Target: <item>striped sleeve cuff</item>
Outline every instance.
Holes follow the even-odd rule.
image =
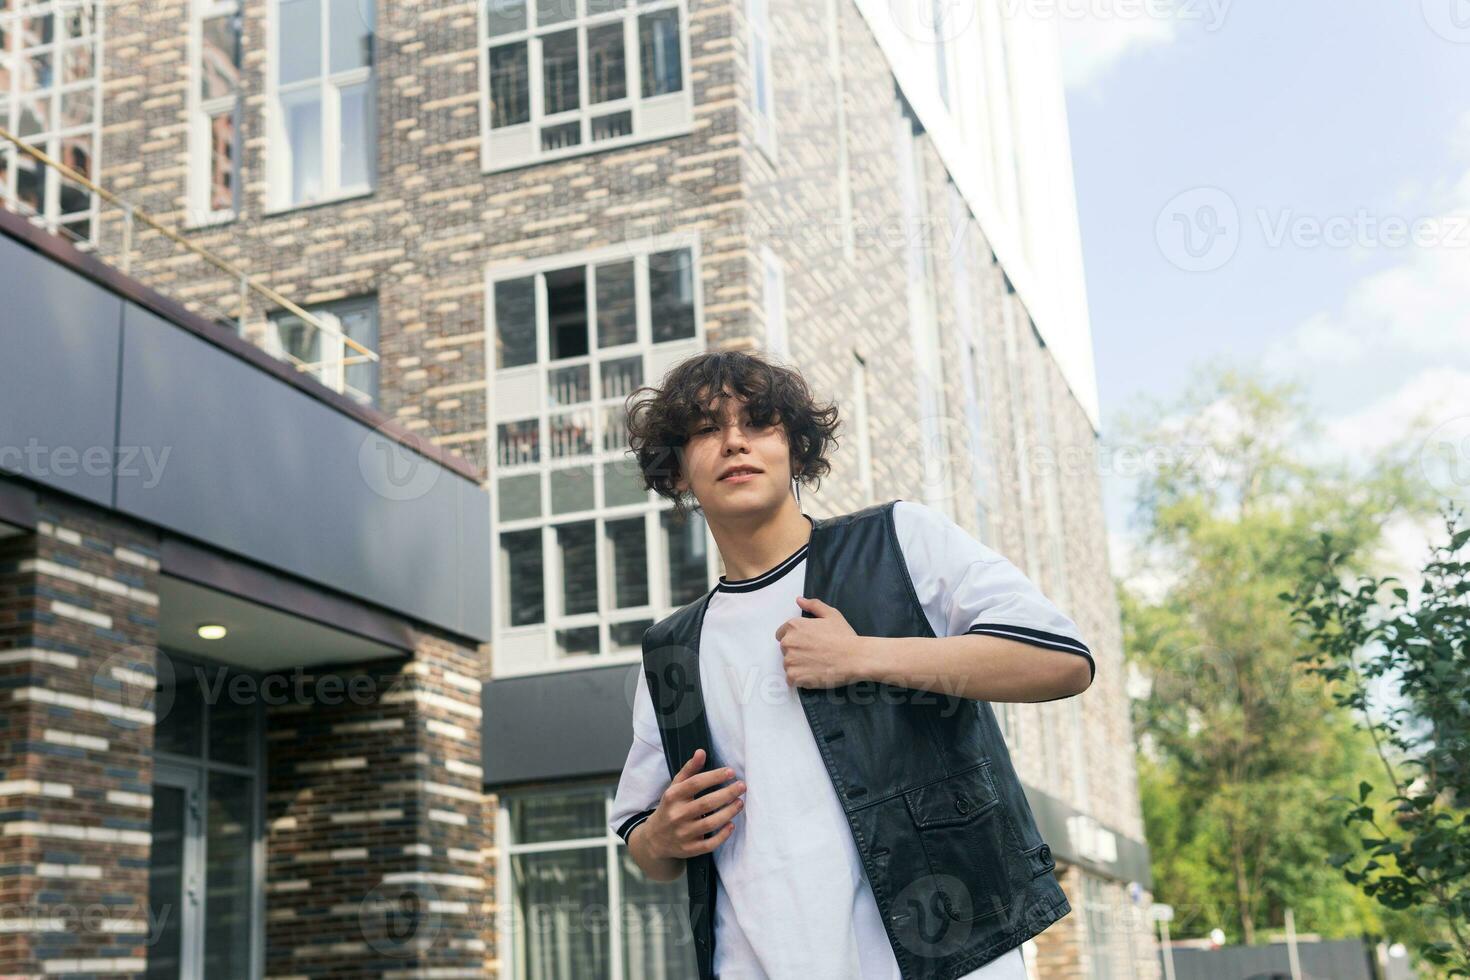
[[[1077,654],[1086,658],[1089,666],[1090,673],[1089,684],[1095,677],[1095,662],[1089,648],[1081,641],[1072,637],[1024,626],[990,623],[977,623],[968,628],[965,633],[977,633],[996,636],[1043,647]]]
[[[626,844],[633,829],[648,818],[654,811],[652,808],[633,815],[626,820],[617,830],[618,835],[623,841]]]

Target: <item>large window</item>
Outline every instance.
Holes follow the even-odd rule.
[[[362,0],[277,0],[274,6],[272,93],[274,120],[271,160],[272,199],[274,207],[289,207],[371,191],[375,180],[376,132],[374,84],[375,3]]]
[[[87,178],[95,180],[100,108],[101,5],[93,0],[37,0],[23,4],[13,0],[0,0],[0,124],[32,146]],[[7,142],[0,145],[0,195],[19,202],[22,209],[45,218],[47,226],[75,240],[91,241],[99,201],[89,189],[63,178],[57,170],[21,153]]]
[[[494,418],[489,445],[497,531],[496,672],[502,674],[583,664],[600,655],[640,651],[643,631],[663,613],[704,593],[713,563],[706,529],[697,514],[681,525],[642,484],[642,475],[627,449],[624,400],[639,386],[656,381],[669,366],[704,346],[697,313],[695,255],[692,246],[650,251],[617,248],[527,269],[523,266],[489,277],[491,390]]]
[[[645,877],[618,836],[609,833],[607,825],[615,787],[604,785],[502,795],[498,838],[502,840],[499,905],[513,913],[505,919],[510,934],[501,936],[502,966],[514,980],[560,980],[567,977],[627,980],[697,976],[684,880],[660,883]]]
[[[378,396],[378,363],[345,342],[344,336],[373,351],[378,347],[378,307],[376,296],[365,296],[307,307],[307,311],[336,331],[320,330],[291,313],[279,311],[271,315],[265,347],[269,352],[295,363],[330,388],[343,393],[363,404],[376,405]]]
[[[193,74],[190,97],[190,162],[189,185],[191,223],[202,223],[232,217],[239,209],[240,182],[241,46],[241,15],[238,0],[195,0],[191,39]]]
[[[688,131],[692,118],[684,45],[685,9],[680,0],[552,0],[485,0],[482,6],[485,147],[484,166],[497,170],[537,160],[569,155]]]

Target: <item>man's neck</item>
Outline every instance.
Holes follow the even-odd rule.
[[[773,512],[765,512],[716,518],[706,512],[706,516],[729,579],[738,580],[754,577],[770,569],[802,547],[810,538],[812,524],[802,512],[794,496],[788,496],[780,508]]]

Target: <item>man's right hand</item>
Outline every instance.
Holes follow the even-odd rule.
[[[640,826],[646,836],[647,848],[652,855],[661,859],[684,859],[712,851],[727,839],[734,829],[733,818],[743,807],[744,781],[738,781],[706,793],[709,788],[718,786],[735,776],[732,770],[724,768],[701,772],[705,759],[705,751],[698,748],[670,782],[654,811]]]

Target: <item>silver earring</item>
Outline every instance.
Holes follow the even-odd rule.
[[[793,477],[792,479],[793,487],[797,503],[800,505],[801,498],[800,489],[800,484],[797,478]]]

